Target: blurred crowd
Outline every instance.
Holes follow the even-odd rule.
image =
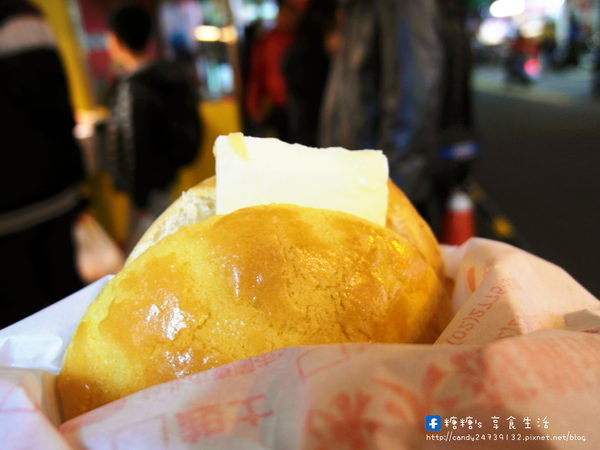
[[[437,234],[448,195],[466,178],[479,150],[471,109],[471,37],[467,22],[467,8],[463,0],[421,0],[415,3],[390,0],[279,0],[275,26],[267,28],[260,21],[248,24],[240,40],[242,131],[255,136],[270,136],[311,146],[342,146],[349,149],[380,149],[388,156],[391,178],[406,193]],[[77,290],[83,284],[77,271],[72,230],[87,204],[82,188],[85,178],[80,151],[72,132],[74,123],[66,81],[55,40],[39,11],[24,0],[1,0],[0,5],[0,112],[2,116],[2,194],[0,206],[0,257],[12,267],[0,271],[1,328]],[[180,61],[168,61],[159,54],[153,38],[154,18],[141,4],[130,2],[118,5],[108,14],[106,45],[111,61],[118,70],[107,103],[109,114],[104,124],[104,163],[116,188],[131,197],[133,207],[126,251],[144,229],[166,206],[177,171],[196,157],[203,128],[196,109],[200,98],[192,70]]]
[[[71,232],[84,200],[81,185],[84,179],[84,169],[79,147],[73,135],[74,120],[71,108],[67,83],[53,34],[38,10],[29,4],[14,0],[3,0],[0,4],[0,99],[1,136],[0,153],[2,158],[0,181],[0,259],[4,262],[0,271],[0,329],[75,291],[83,286],[76,269],[74,258],[75,250]]]

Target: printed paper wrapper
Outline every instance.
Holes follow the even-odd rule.
[[[455,280],[454,303],[457,313],[435,345],[343,344],[287,348],[251,358],[146,389],[60,424],[54,391],[54,375],[59,371],[65,347],[87,305],[107,280],[102,280],[43,311],[0,332],[0,394],[0,448],[55,449],[87,448],[98,449],[313,449],[516,448],[600,448],[600,310],[598,301],[559,267],[506,244],[474,238],[462,246],[443,248],[449,275]]]

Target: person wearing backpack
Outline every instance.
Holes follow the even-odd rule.
[[[132,208],[127,248],[132,246],[151,222],[168,206],[173,183],[180,168],[192,162],[198,154],[202,130],[198,110],[199,95],[185,68],[177,62],[162,60],[156,56],[153,41],[153,21],[149,12],[142,6],[132,3],[125,3],[117,6],[109,13],[108,22],[107,49],[112,61],[122,70],[122,75],[115,85],[109,102],[110,116],[107,125],[107,164],[116,188],[129,194]]]

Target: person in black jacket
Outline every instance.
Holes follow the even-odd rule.
[[[288,99],[287,109],[289,120],[290,141],[314,147],[318,146],[318,140],[319,120],[321,105],[329,71],[330,59],[330,50],[328,46],[328,38],[334,31],[336,27],[336,17],[337,7],[336,0],[312,0],[303,14],[296,29],[295,40],[285,55],[283,65],[283,72],[287,87]]]
[[[74,292],[82,286],[76,267],[72,228],[82,201],[81,183],[85,177],[80,149],[73,135],[74,122],[66,79],[53,35],[42,16],[32,5],[20,0],[1,0],[0,5],[0,257],[3,266],[0,272],[0,329]]]
[[[479,156],[480,150],[475,121],[473,114],[471,76],[472,72],[471,35],[467,25],[468,5],[462,0],[437,0],[440,16],[438,28],[443,51],[442,63],[440,67],[441,72],[437,140],[437,153],[430,162],[429,172],[432,187],[429,197],[419,205],[421,213],[437,235],[441,236],[442,219],[451,195],[470,178],[473,165]]]
[[[133,209],[130,224],[130,235],[126,244],[130,248],[147,226],[168,206],[173,183],[179,169],[194,160],[198,153],[201,131],[198,113],[198,92],[184,67],[177,63],[155,58],[152,47],[153,22],[150,13],[139,5],[127,3],[119,5],[111,11],[108,20],[107,48],[112,60],[122,68],[123,75],[116,84],[110,103],[111,116],[108,124],[107,155],[109,169],[116,187],[130,195]]]

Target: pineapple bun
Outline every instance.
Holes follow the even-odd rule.
[[[283,204],[275,204],[246,207],[224,215],[216,215],[189,203],[199,199],[193,193],[173,206],[146,237],[145,247],[104,288],[87,310],[70,343],[58,381],[64,419],[68,419],[147,387],[276,349],[292,346],[349,342],[422,343],[432,342],[450,319],[450,302],[441,271],[439,250],[431,232],[400,191],[392,185],[386,228],[345,212]],[[211,201],[209,182],[199,189],[202,204]]]

